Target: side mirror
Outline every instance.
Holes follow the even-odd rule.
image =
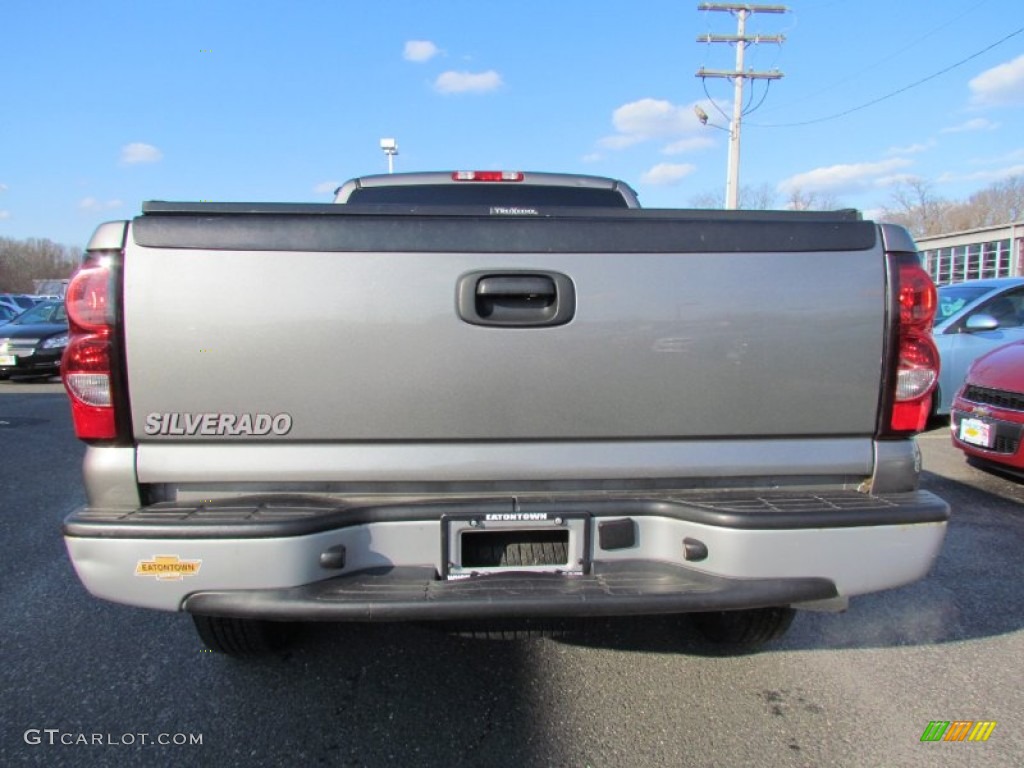
[[[971,316],[966,320],[965,329],[969,332],[990,331],[998,329],[1000,325],[999,321],[991,315],[984,313],[978,313]]]

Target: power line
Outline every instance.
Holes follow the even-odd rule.
[[[897,58],[926,40],[971,14],[991,0],[981,0],[965,11],[934,28],[900,48],[846,76],[831,82],[823,87],[787,102],[770,107],[764,112],[777,112],[781,110],[790,110],[794,106],[810,100],[822,93],[831,92],[840,86],[866,74]],[[816,7],[814,11],[820,11],[822,7]]]
[[[1024,32],[1024,27],[1018,29],[983,49],[943,69],[899,89],[860,105],[829,116],[799,122],[775,124],[768,124],[746,123],[749,125],[762,128],[781,128],[805,126],[837,119],[877,104],[924,84],[961,66],[1006,42],[1012,38]]]

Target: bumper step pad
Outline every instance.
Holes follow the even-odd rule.
[[[183,607],[194,614],[284,620],[364,621],[447,620],[493,618],[607,616],[665,614],[777,606],[837,597],[836,587],[829,580],[816,578],[782,579],[726,579],[669,564],[640,561],[621,561],[613,563],[595,563],[588,576],[510,572],[442,582],[431,567],[406,567],[363,571],[293,588],[277,589],[197,592],[187,598]]]

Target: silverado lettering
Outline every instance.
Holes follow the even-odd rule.
[[[185,436],[262,436],[272,434],[284,436],[289,433],[292,427],[292,417],[286,413],[274,415],[267,414],[193,413],[148,413],[144,430],[147,435]]]

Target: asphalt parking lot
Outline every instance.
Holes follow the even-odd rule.
[[[241,662],[204,652],[186,617],[108,604],[87,596],[70,567],[59,535],[61,518],[84,499],[80,481],[81,445],[74,438],[60,382],[2,382],[0,386],[0,603],[1,765],[127,765],[580,766],[1018,766],[1024,764],[1024,603],[1021,599],[1024,539],[1024,485],[967,466],[940,425],[921,437],[926,486],[953,504],[954,515],[942,556],[928,579],[898,590],[855,599],[844,615],[801,613],[787,638],[754,655],[720,656],[695,640],[685,619],[598,621],[571,638],[492,642],[461,639],[413,626],[311,626],[293,649],[264,660]],[[989,740],[982,743],[923,743],[922,733],[935,720],[996,722]]]

